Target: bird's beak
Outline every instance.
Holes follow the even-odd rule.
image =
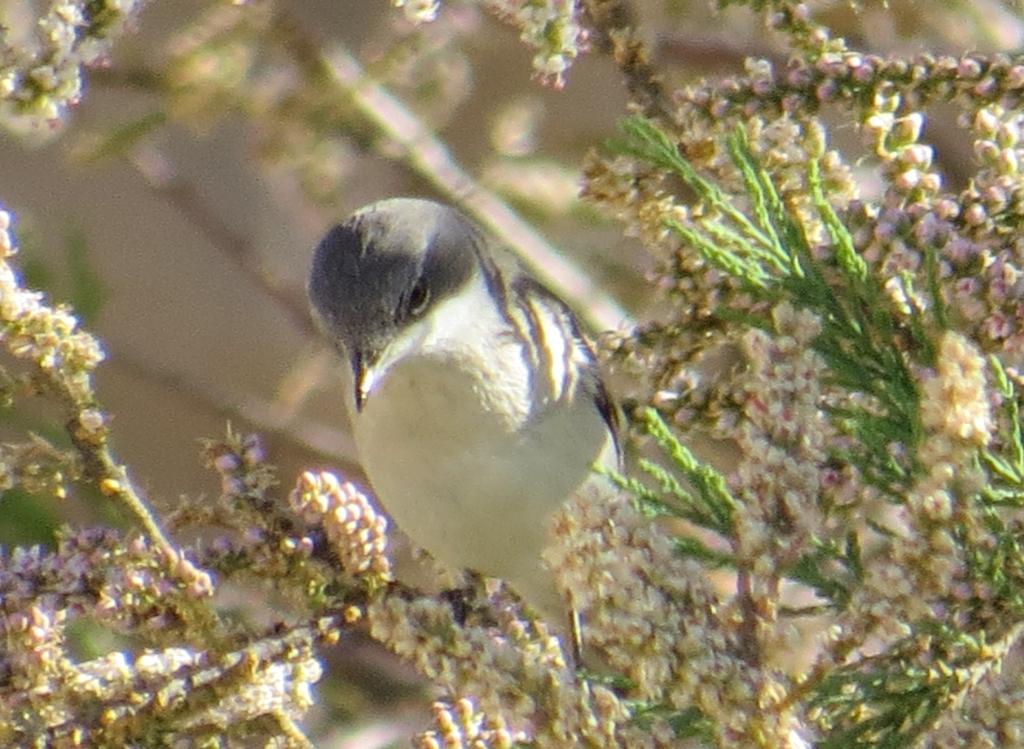
[[[367,401],[388,376],[394,365],[408,354],[409,350],[418,345],[419,339],[408,335],[399,335],[392,338],[368,337],[348,348],[350,365],[353,373],[354,395],[354,403],[357,414],[362,411]]]
[[[369,395],[373,389],[379,377],[380,368],[378,367],[380,352],[372,348],[357,348],[350,354],[350,362],[353,374],[354,394],[354,400],[356,411],[361,412]]]
[[[365,403],[366,395],[366,381],[368,370],[366,360],[366,356],[362,350],[357,349],[351,353],[350,360],[353,374],[354,394],[354,401],[357,412],[361,412]]]

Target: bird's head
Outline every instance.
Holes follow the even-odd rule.
[[[469,219],[451,207],[420,199],[399,198],[381,201],[363,208],[329,231],[315,251],[308,289],[315,318],[330,339],[349,361],[353,373],[356,409],[361,410],[367,397],[393,364],[419,347],[431,324],[431,316],[443,301],[468,289],[481,271],[484,238]]]

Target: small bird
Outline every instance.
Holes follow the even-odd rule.
[[[569,612],[540,554],[548,541],[552,515],[567,498],[590,482],[607,480],[593,472],[593,466],[618,467],[617,417],[592,351],[568,305],[525,272],[510,254],[453,207],[421,199],[395,198],[368,205],[328,232],[315,251],[308,288],[315,319],[347,363],[346,402],[360,459],[379,500],[409,537],[444,565],[502,579],[556,628]]]

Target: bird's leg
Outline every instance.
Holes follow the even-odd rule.
[[[484,577],[478,573],[471,570],[463,570],[461,574],[465,584],[444,590],[439,594],[452,608],[454,618],[461,625],[466,625],[472,614],[478,618],[482,615],[488,625],[493,624],[493,617],[488,604],[480,600],[480,592],[486,589],[486,582]]]
[[[446,589],[440,592],[440,596],[451,608],[455,621],[461,626],[465,625],[467,619],[471,608],[471,603],[474,596],[474,592],[471,586],[466,586],[462,587]]]

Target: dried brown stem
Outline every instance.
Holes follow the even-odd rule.
[[[292,290],[282,285],[263,269],[250,240],[227,226],[202,199],[193,185],[178,175],[169,161],[150,149],[135,151],[129,159],[151,190],[174,207],[207,237],[211,244],[233,263],[248,279],[264,291],[285,313],[297,329],[312,337],[315,333],[304,295],[295,294]]]
[[[648,47],[635,33],[635,12],[628,0],[584,0],[583,7],[595,46],[604,53],[610,54],[624,75],[625,83],[632,105],[638,112],[649,118],[671,121],[673,108],[663,88],[659,71],[651,62]]]

